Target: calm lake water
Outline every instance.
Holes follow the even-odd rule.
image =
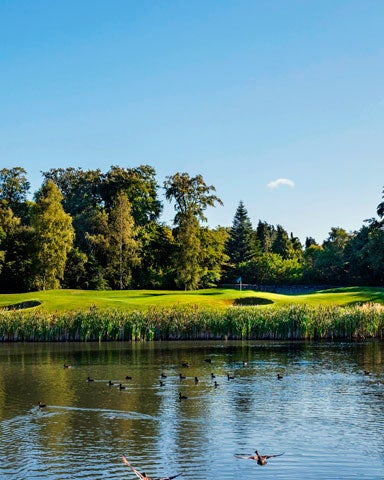
[[[184,472],[180,478],[195,480],[218,479],[384,479],[384,342],[348,343],[225,342],[161,342],[155,343],[59,344],[0,344],[0,479],[122,479],[137,478],[120,460],[123,452],[135,467],[154,478]],[[255,449],[267,454],[285,453],[260,467],[254,461],[234,458],[237,453],[253,454]],[[108,384],[109,379],[115,384],[122,382],[127,387],[124,391]],[[38,401],[46,402],[46,408],[38,409]],[[189,398],[179,402],[179,391]],[[162,372],[167,375],[161,387],[160,376]],[[63,369],[64,363],[71,364],[73,368]],[[219,385],[215,389],[212,371]],[[277,380],[278,372],[284,375],[283,380]],[[363,370],[370,370],[372,375],[364,375]],[[227,379],[227,373],[236,377],[232,380]],[[183,381],[179,377],[180,372],[187,377]],[[88,375],[95,381],[87,382]],[[181,366],[189,361],[190,367]]]

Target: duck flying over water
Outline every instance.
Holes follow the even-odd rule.
[[[285,452],[281,453],[282,454],[266,455],[260,455],[256,449],[255,451],[255,455],[235,454],[235,457],[238,458],[249,459],[254,460],[256,461],[258,465],[262,466],[266,464],[267,464],[267,459],[284,455]]]
[[[128,462],[127,458],[123,455],[122,458],[123,462],[132,470],[139,479],[144,480],[171,480],[183,474],[181,473],[172,476],[157,478],[159,479],[153,479],[147,476],[144,472],[140,472],[136,469]]]

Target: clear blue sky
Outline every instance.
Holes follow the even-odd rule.
[[[112,164],[127,167],[149,164],[155,168],[160,186],[167,175],[186,171],[191,175],[202,174],[206,182],[214,185],[224,204],[206,212],[210,226],[231,225],[238,202],[242,199],[255,227],[259,219],[280,225],[304,241],[307,235],[323,241],[333,225],[350,231],[359,229],[365,219],[375,215],[384,184],[384,0],[104,0],[0,0],[0,168],[19,166],[26,168],[33,193],[42,183],[41,171],[62,167],[100,168],[105,173]],[[160,196],[166,206],[162,219],[169,223],[174,214],[160,191]]]

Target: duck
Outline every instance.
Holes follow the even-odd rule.
[[[114,384],[110,379],[107,385],[110,386],[114,386]]]
[[[63,367],[64,369],[68,369],[73,367],[69,364],[64,364]]]
[[[278,372],[277,378],[278,380],[282,380],[283,379],[283,375],[279,373]]]
[[[46,407],[46,403],[42,403],[40,400],[38,403],[38,407],[41,408],[45,408]]]
[[[196,375],[194,378],[194,382],[196,385],[199,381],[199,379]]]
[[[219,385],[217,381],[215,379],[214,386],[216,389]]]
[[[125,380],[132,380],[132,377],[131,376],[127,376],[126,375]]]
[[[256,461],[258,465],[262,466],[266,464],[267,464],[267,459],[284,455],[285,452],[281,453],[282,454],[266,455],[260,455],[258,451],[256,449],[255,451],[255,455],[251,455],[237,454],[234,456],[237,458],[241,458],[254,460]]]
[[[188,397],[184,395],[180,392],[179,393],[179,398],[180,402],[181,400],[185,400],[189,398]]]
[[[212,359],[210,358],[206,358],[204,361],[207,363],[212,363]]]
[[[213,373],[211,373],[211,377],[212,379],[216,378],[216,375]]]
[[[228,380],[232,380],[235,379],[235,376],[231,376],[230,374],[227,374],[227,378]]]
[[[183,362],[182,364],[182,368],[183,367],[187,368],[191,366],[190,365],[188,362]]]
[[[182,380],[186,379],[186,375],[185,377],[181,372],[179,375],[180,380]]]
[[[248,362],[246,361],[244,361],[242,362],[243,366],[247,366],[248,364]]]
[[[167,375],[165,373],[161,373],[161,378],[167,378]]]
[[[160,385],[161,387],[165,386],[165,382],[161,380],[160,381]]]
[[[127,388],[123,385],[122,384],[121,382],[118,387],[120,391],[121,390],[123,390]]]
[[[371,375],[371,372],[367,370],[365,370],[363,371],[364,375],[368,375],[366,376]]]
[[[128,466],[139,479],[144,480],[171,480],[181,475],[181,473],[172,476],[157,478],[159,479],[153,479],[147,476],[145,472],[140,472],[131,465],[127,459],[125,455],[123,455],[122,458],[123,462]]]
[[[87,378],[88,383],[89,382],[93,382],[95,380],[89,376]]]

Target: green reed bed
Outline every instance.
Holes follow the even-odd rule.
[[[197,307],[175,307],[142,311],[100,310],[94,307],[84,312],[67,312],[53,314],[37,310],[25,311],[0,311],[0,340],[5,341],[118,341],[212,339],[263,339],[294,340],[382,338],[384,331],[384,306],[377,304],[344,307],[336,306],[313,306],[296,304],[277,308],[249,307],[230,307],[225,310],[209,310]]]

